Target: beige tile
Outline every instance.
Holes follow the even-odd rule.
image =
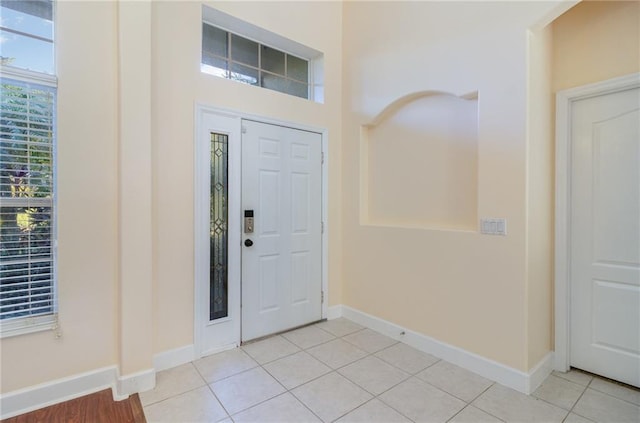
[[[296,397],[325,422],[330,422],[346,414],[372,398],[370,394],[339,374],[332,372],[297,388],[291,391]]]
[[[357,360],[367,355],[367,353],[351,344],[340,339],[336,339],[329,342],[309,349],[307,352],[330,367],[334,369],[341,367]]]
[[[316,324],[316,328],[317,327],[330,333],[337,337],[341,337],[358,331],[363,329],[363,326],[344,318],[336,318],[338,319],[329,320]]]
[[[295,353],[301,350],[299,348],[281,336],[274,336],[263,340],[247,344],[242,346],[242,349],[261,365]]]
[[[573,413],[569,413],[569,414],[563,423],[593,423],[593,421],[585,418]]]
[[[411,376],[410,375],[387,363],[373,356],[368,356],[344,367],[338,370],[338,372],[374,395],[378,395],[404,380]]]
[[[157,403],[144,407],[145,416],[148,423],[163,422],[171,423],[180,422],[218,422],[229,417],[207,385]]]
[[[234,349],[222,352],[192,362],[208,384],[255,367],[259,365],[239,347]]]
[[[579,400],[572,411],[574,413],[587,418],[596,422],[636,423],[640,422],[640,406],[635,405],[592,389],[588,388]]]
[[[590,374],[581,371],[576,369],[572,369],[567,372],[563,372],[555,371],[552,372],[553,375],[570,381],[577,384],[585,386],[589,384],[593,378]]]
[[[531,396],[526,395],[498,384],[494,384],[474,401],[473,405],[478,408],[507,422],[533,422],[537,423],[542,422],[550,423],[555,422],[562,422],[568,413],[567,411]]]
[[[393,365],[411,374],[414,374],[430,366],[439,361],[439,359],[429,354],[420,351],[403,343],[398,343],[376,353],[376,356]]]
[[[411,421],[377,399],[372,399],[372,400],[359,407],[341,418],[335,423],[411,423]]]
[[[320,422],[322,421],[318,418],[293,396],[289,393],[285,393],[280,395],[233,416],[234,423],[243,423],[262,422],[266,423],[270,422],[277,423],[293,423]]]
[[[416,422],[445,422],[467,405],[464,402],[418,379],[414,376],[379,396],[379,399],[399,412],[412,420]]]
[[[262,368],[255,368],[245,372],[232,376],[214,383],[210,385],[213,391],[227,411],[231,414],[239,412],[266,400],[274,397],[286,391],[279,383]]]
[[[205,385],[206,383],[191,363],[189,363],[170,369],[158,372],[156,376],[156,387],[152,390],[139,393],[141,404],[144,406],[152,404]]]
[[[496,417],[486,413],[471,405],[469,405],[453,418],[454,419],[449,420],[449,423],[499,423],[503,421]]]
[[[288,389],[291,389],[318,377],[331,371],[329,367],[319,361],[306,352],[302,351],[297,353],[280,359],[264,365],[265,369],[283,385]]]
[[[640,405],[640,389],[627,386],[597,377],[595,377],[589,387],[590,388],[629,402]]]
[[[374,353],[390,346],[398,342],[391,338],[369,329],[365,329],[346,336],[341,338],[363,350],[370,353]]]
[[[417,377],[467,402],[471,401],[487,389],[493,382],[465,369],[445,361],[439,361],[439,362],[417,374]]]
[[[308,326],[282,334],[288,340],[303,349],[306,349],[335,339],[335,336],[314,326]]]
[[[550,375],[532,395],[540,399],[542,399],[552,404],[568,410],[572,408],[584,391],[586,387],[569,381],[565,379]]]

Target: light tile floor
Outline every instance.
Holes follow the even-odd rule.
[[[323,422],[450,422],[454,423],[503,422],[640,423],[640,391],[575,370],[565,373],[555,372],[530,396],[519,393],[447,362],[421,352],[348,320],[342,318],[320,323],[250,344],[158,373],[156,389],[139,394],[148,422],[192,422],[276,422],[280,423]]]

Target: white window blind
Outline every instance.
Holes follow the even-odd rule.
[[[54,161],[55,88],[34,82],[2,77],[1,81],[0,109],[0,326],[3,334],[18,330],[24,333],[55,321],[55,277],[54,242],[55,238],[54,209]]]

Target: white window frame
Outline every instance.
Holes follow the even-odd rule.
[[[247,22],[208,6],[202,5],[202,23],[210,25],[241,37],[275,49],[285,53],[308,61],[309,77],[308,81],[309,89],[308,100],[318,103],[324,103],[324,56],[322,52]]]
[[[0,320],[0,338],[4,338],[49,330],[54,330],[57,334],[58,324],[57,255],[57,177],[57,163],[56,146],[57,126],[56,111],[54,105],[53,118],[53,130],[52,169],[53,184],[51,204],[52,211],[51,216],[51,241],[53,270],[52,271],[52,291],[53,301],[51,313]],[[57,98],[57,78],[53,75],[0,65],[0,75],[4,78],[15,81],[35,84],[54,88]]]

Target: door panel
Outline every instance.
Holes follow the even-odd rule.
[[[575,101],[572,109],[571,230],[570,282],[571,296],[571,365],[640,387],[640,100],[640,88]]]
[[[242,341],[249,340],[319,320],[321,316],[321,134],[250,121],[243,121],[242,210],[254,210],[255,232],[243,234],[243,240],[250,239],[253,244],[242,248]]]

